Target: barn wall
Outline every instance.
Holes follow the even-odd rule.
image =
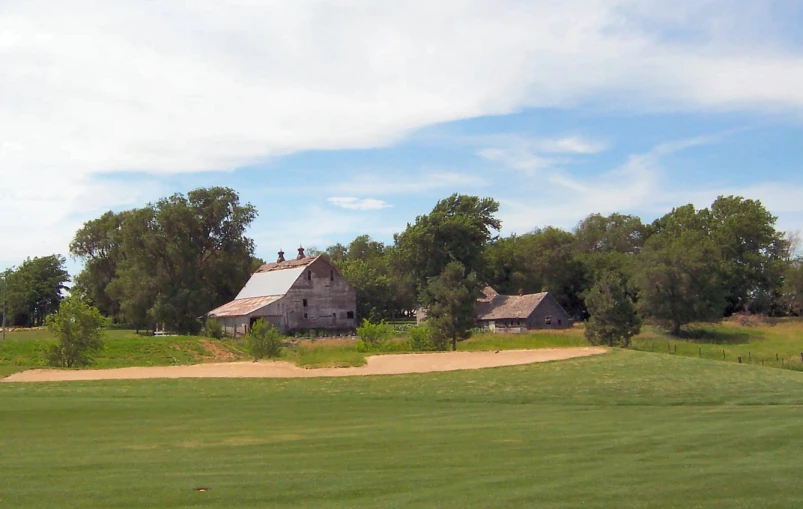
[[[571,324],[570,316],[554,298],[547,295],[527,319],[527,327],[530,329],[562,329],[569,328]],[[551,323],[547,324],[547,317],[551,317]]]
[[[241,336],[247,333],[249,321],[247,317],[243,316],[238,316],[236,317],[221,317],[217,318],[223,326],[224,334],[228,336]]]
[[[282,300],[285,306],[286,332],[301,329],[354,329],[356,325],[356,293],[348,284],[343,276],[326,260],[319,259],[307,267]],[[307,305],[303,306],[306,298]]]

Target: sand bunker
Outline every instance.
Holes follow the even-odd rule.
[[[329,377],[422,373],[507,366],[559,360],[605,353],[608,349],[596,347],[551,349],[468,352],[452,352],[417,354],[378,355],[369,357],[366,365],[360,367],[304,369],[287,362],[274,361],[213,363],[184,366],[141,367],[95,370],[58,370],[42,369],[30,370],[14,374],[1,381],[6,382],[35,382],[174,378],[272,378]]]

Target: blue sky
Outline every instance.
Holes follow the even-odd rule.
[[[574,2],[451,0],[391,4],[363,1],[243,2],[223,8],[219,2],[200,0],[194,4],[78,1],[70,3],[13,0],[0,6],[0,209],[0,267],[16,265],[26,257],[66,252],[70,237],[81,224],[109,209],[122,210],[202,186],[229,185],[260,210],[251,232],[260,256],[271,260],[280,247],[289,250],[300,244],[321,248],[366,233],[383,242],[453,191],[499,199],[504,235],[553,224],[569,229],[590,212],[626,212],[650,220],[683,203],[707,206],[719,194],[737,194],[761,200],[778,218],[781,230],[803,229],[803,4],[796,1],[731,1],[581,0]]]

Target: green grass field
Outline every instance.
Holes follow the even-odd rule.
[[[803,372],[633,351],[616,351],[603,356],[527,366],[419,375],[322,379],[169,380],[22,384],[0,384],[0,508],[264,507],[353,508],[530,508],[608,507],[613,508],[791,508],[803,505],[801,446],[803,442]]]

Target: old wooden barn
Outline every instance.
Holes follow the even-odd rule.
[[[247,333],[251,326],[260,318],[275,326],[284,333],[311,329],[348,330],[355,329],[356,293],[333,264],[322,256],[312,257],[305,256],[304,249],[299,247],[297,259],[285,260],[283,252],[279,252],[279,257],[276,262],[263,265],[255,272],[234,300],[209,312],[208,316],[214,317],[221,321],[227,335],[239,335]]]

